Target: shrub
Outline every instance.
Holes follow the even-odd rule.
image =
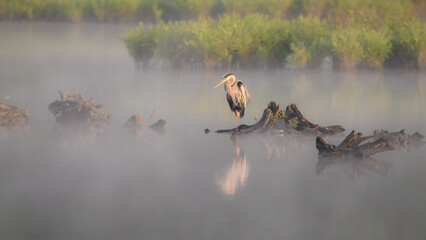
[[[266,15],[248,15],[246,20],[251,28],[250,32],[253,40],[250,57],[251,57],[256,65],[267,66],[282,66],[283,63],[290,51],[290,45],[291,39],[289,29],[289,21],[283,21],[278,18],[269,19]]]
[[[353,27],[351,28],[344,27],[336,29],[332,34],[331,41],[332,46],[332,50],[335,55],[335,58],[339,64],[341,68],[350,69],[356,67],[357,64],[361,62],[364,57],[364,50],[360,40],[361,30],[358,28]]]
[[[328,26],[326,21],[321,21],[318,17],[310,16],[305,17],[300,15],[297,19],[292,21],[290,28],[291,42],[292,40],[291,48],[292,52],[290,55],[290,59],[296,63],[301,67],[305,67],[307,63],[311,63],[314,67],[321,63],[325,56],[329,54],[331,46],[330,45],[330,30]]]
[[[210,68],[218,66],[224,59],[228,58],[228,62],[232,61],[231,60],[231,56],[229,52],[229,39],[232,35],[231,31],[222,28],[218,25],[215,25],[215,21],[209,17],[207,20],[201,19],[197,22],[190,22],[190,27],[194,38],[187,41],[184,43],[187,45],[194,48],[202,57],[204,62],[204,66]]]
[[[153,57],[157,44],[156,40],[158,35],[158,31],[156,27],[150,26],[148,30],[145,30],[142,21],[135,30],[126,30],[126,37],[122,37],[122,39],[125,43],[128,50],[131,56],[133,56],[138,66],[141,62],[145,66],[147,66],[150,59]]]
[[[391,38],[389,32],[386,28],[383,28],[379,30],[363,29],[360,39],[361,43],[363,47],[365,60],[367,65],[373,68],[381,69],[385,60],[388,56],[391,50]]]
[[[104,20],[112,21],[118,18],[128,18],[132,19],[135,14],[138,7],[141,3],[141,0],[90,0],[90,6],[97,19],[100,21],[106,21]]]
[[[391,59],[394,62],[401,62],[407,67],[424,67],[426,59],[426,23],[422,23],[419,19],[411,19],[394,25],[392,29],[392,54]]]
[[[173,67],[182,67],[186,63],[192,62],[196,59],[198,59],[196,51],[190,44],[186,44],[184,43],[193,40],[193,35],[190,26],[187,22],[171,22],[167,24],[160,22],[157,28],[157,47],[155,52],[155,56],[157,59],[169,62]]]
[[[376,24],[369,24],[370,18],[353,16],[349,17],[346,22],[334,26],[330,24],[329,20],[321,20],[315,16],[300,17],[290,22],[260,14],[252,14],[242,17],[238,14],[223,14],[216,19],[210,18],[201,18],[197,21],[162,22],[145,30],[142,23],[133,31],[127,31],[126,36],[122,37],[130,52],[137,62],[146,65],[153,56],[174,66],[182,66],[196,62],[202,62],[206,68],[223,67],[273,67],[282,66],[285,60],[302,68],[309,66],[318,66],[326,56],[333,55],[335,65],[344,68],[354,68],[359,65],[380,69],[385,61],[395,59],[403,62],[409,66],[424,66],[426,57],[426,25],[418,20],[401,21],[395,24],[395,20],[387,19],[380,27]]]

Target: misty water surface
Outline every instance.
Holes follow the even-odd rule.
[[[228,135],[204,134],[204,128],[215,130],[234,127],[234,117],[230,111],[222,88],[213,89],[226,71],[172,70],[153,64],[150,69],[137,69],[118,36],[135,25],[23,23],[0,23],[0,102],[29,109],[31,130],[23,134],[0,138],[0,239],[7,239],[424,239],[426,235],[426,147],[374,154],[375,161],[389,168],[387,173],[355,163],[335,164],[322,173],[316,172],[317,156],[314,139],[283,137],[273,141],[268,138],[252,136],[238,138],[235,146]],[[308,119],[321,125],[339,124],[346,128],[346,135],[353,129],[371,135],[374,129],[426,133],[426,76],[424,72],[399,70],[338,72],[327,70],[238,70],[232,70],[246,85],[252,97],[241,123],[251,124],[261,116],[269,101],[274,100],[282,107],[294,102]],[[59,97],[58,90],[75,89],[104,107],[112,116],[112,124],[102,135],[91,137],[79,135],[69,138],[57,134],[54,130],[55,119],[46,106]],[[147,120],[153,109],[157,110],[154,120],[166,119],[166,134],[160,135],[148,129],[141,138],[133,137],[122,126],[132,114],[142,114]],[[328,139],[337,145],[342,137]]]

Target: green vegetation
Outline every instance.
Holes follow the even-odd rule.
[[[346,69],[351,69],[359,66],[380,69],[385,64],[396,64],[407,67],[424,67],[426,56],[426,24],[416,18],[412,19],[408,18],[398,19],[398,24],[393,20],[384,20],[379,24],[375,21],[361,16],[348,18],[348,22],[336,24],[330,19],[321,20],[317,17],[311,16],[301,16],[291,21],[274,18],[261,14],[249,14],[243,17],[238,14],[223,14],[216,19],[210,18],[201,18],[197,21],[181,21],[157,24],[145,30],[142,23],[136,30],[129,30],[123,39],[126,43],[130,53],[137,61],[147,63],[153,55],[158,61],[168,62],[173,66],[180,66],[202,62],[204,67],[208,68],[223,67],[281,67],[285,64],[296,65],[300,68],[320,66],[326,56],[333,56],[335,66]]]
[[[334,66],[342,68],[368,67],[378,69],[388,66],[422,67],[426,66],[426,26],[423,20],[426,16],[426,1],[413,0],[222,0],[0,0],[0,20],[55,21],[76,21],[125,22],[144,21],[134,30],[129,30],[122,39],[137,63],[147,64],[152,58],[175,67],[193,64],[199,64],[209,68],[218,67],[281,67],[288,64],[302,68],[320,66],[327,55],[333,57]]]
[[[326,21],[321,21],[318,17],[308,16],[306,17],[300,15],[297,19],[292,21],[290,25],[290,29],[291,45],[290,43],[291,51],[288,60],[299,65],[299,67],[304,68],[308,62],[309,63],[314,66],[321,64],[322,59],[330,53],[330,29]]]
[[[422,22],[418,19],[413,19],[415,20],[404,22],[399,22],[393,25],[392,31],[393,33],[391,41],[392,43],[392,48],[391,57],[393,61],[401,60],[407,67],[411,67],[415,66],[424,67],[426,66],[426,23]]]
[[[370,67],[378,69],[382,68],[383,63],[388,57],[391,50],[391,37],[389,32],[386,27],[376,30],[371,29],[361,26],[355,26],[351,27],[340,27],[333,31],[332,38],[332,50],[341,68],[345,68],[348,69],[353,68],[362,62]]]
[[[145,32],[144,27],[142,21],[135,31],[127,31],[127,37],[123,39],[130,53],[134,58],[137,63],[143,63],[145,66],[153,56],[154,52],[157,48],[158,44],[157,45],[158,39],[157,40],[158,34],[157,28],[151,27]]]
[[[37,21],[44,20],[79,21],[84,19],[98,21],[142,21],[152,23],[157,23],[161,21],[199,19],[197,18],[215,17],[224,13],[237,13],[243,16],[248,14],[259,13],[273,17],[286,18],[294,18],[300,15],[310,15],[322,18],[331,18],[335,20],[344,21],[349,14],[379,17],[387,16],[402,17],[412,16],[419,17],[425,17],[426,11],[426,2],[419,0],[0,0],[0,19]]]

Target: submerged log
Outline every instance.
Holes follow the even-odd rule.
[[[6,135],[11,132],[18,132],[25,131],[29,127],[28,123],[28,119],[29,115],[28,111],[17,107],[4,104],[0,103],[0,135]]]
[[[323,135],[332,135],[341,133],[345,130],[341,125],[336,125],[324,127],[317,124],[312,123],[304,117],[295,104],[288,105],[285,111],[280,110],[279,106],[274,102],[270,102],[264,111],[262,116],[259,121],[252,125],[241,125],[236,128],[215,131],[218,133],[234,133],[237,129],[237,134],[243,134],[260,133],[269,132],[281,134],[285,133],[288,134],[293,134],[312,135],[316,136]]]
[[[350,157],[361,158],[366,158],[374,154],[395,149],[390,143],[386,137],[381,137],[374,141],[365,143],[361,145],[365,141],[374,137],[372,136],[363,137],[361,132],[356,134],[353,130],[342,142],[342,143],[337,146],[330,144],[323,138],[318,136],[316,139],[316,147],[319,152],[319,157],[334,158]]]
[[[79,93],[67,94],[68,89],[64,91],[59,91],[60,99],[50,104],[48,108],[52,114],[56,117],[56,123],[63,125],[74,125],[76,124],[85,126],[90,128],[90,130],[101,131],[109,125],[111,118],[110,114],[105,112],[101,109],[102,105],[94,105],[94,98],[87,100]]]

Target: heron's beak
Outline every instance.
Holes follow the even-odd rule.
[[[224,80],[214,87],[216,88],[228,80],[226,77]]]

